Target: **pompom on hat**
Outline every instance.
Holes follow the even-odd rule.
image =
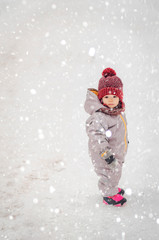
[[[100,78],[98,86],[98,97],[100,101],[105,95],[115,95],[120,98],[121,103],[123,99],[123,84],[120,78],[118,77],[117,76],[115,71],[111,68],[107,68],[103,70],[102,74],[102,78]]]

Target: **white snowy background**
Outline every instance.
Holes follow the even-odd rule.
[[[0,0],[0,238],[10,240],[107,240],[157,240],[159,236],[159,102],[159,74],[158,70],[159,62],[159,0],[153,0],[21,0]],[[83,109],[87,88],[91,87],[96,88],[102,71],[107,67],[114,68],[124,84],[124,97],[126,108],[130,144],[120,184],[126,191],[127,205],[121,209],[104,205],[97,186],[98,179],[94,172],[87,150],[87,136],[85,132],[85,122],[88,116]]]

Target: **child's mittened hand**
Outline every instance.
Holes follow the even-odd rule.
[[[105,160],[108,164],[110,164],[116,160],[114,156],[112,155],[105,159]]]

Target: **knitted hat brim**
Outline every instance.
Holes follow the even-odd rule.
[[[106,88],[102,88],[102,89],[98,91],[98,98],[101,99],[106,95],[117,95],[115,96],[119,97],[120,100],[123,100],[123,89],[121,88],[122,89],[112,87],[108,87]]]

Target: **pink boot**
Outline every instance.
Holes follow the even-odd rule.
[[[118,194],[123,195],[124,195],[125,191],[123,189],[119,188],[118,189]]]
[[[120,195],[121,194],[117,194],[115,195],[111,197],[112,196],[107,197],[103,197],[103,203],[105,203],[107,205],[113,205],[118,207],[123,206],[126,202],[127,200]]]

